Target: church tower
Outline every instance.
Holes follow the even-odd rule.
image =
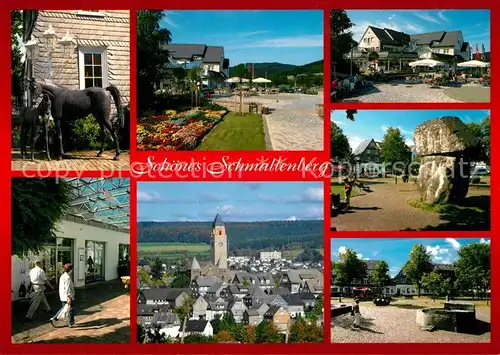
[[[227,237],[224,224],[219,214],[217,214],[213,222],[212,228],[211,241],[212,261],[215,266],[221,271],[225,272],[227,269]]]

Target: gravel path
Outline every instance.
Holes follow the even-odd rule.
[[[416,229],[422,228],[428,226],[438,226],[441,222],[439,214],[425,211],[409,206],[406,200],[419,198],[419,194],[415,185],[411,182],[404,184],[400,179],[396,185],[393,179],[379,179],[375,181],[368,180],[364,181],[365,185],[369,186],[372,192],[364,193],[351,199],[351,209],[348,213],[340,214],[337,217],[331,218],[331,225],[342,231],[375,231],[402,230],[407,228]]]
[[[374,87],[365,94],[344,100],[342,102],[366,102],[370,103],[389,102],[441,102],[448,103],[461,101],[452,98],[445,94],[445,88],[430,88],[430,86],[426,84],[405,85],[403,81],[394,81],[390,83],[377,83],[373,85]]]
[[[323,119],[319,117],[316,111],[316,104],[323,104],[323,94],[315,96],[299,94],[281,94],[277,95],[263,95],[251,99],[266,106],[270,107],[271,111],[270,115],[263,115],[269,140],[272,150],[323,150]]]
[[[361,315],[361,327],[358,329],[352,327],[353,317],[349,314],[336,317],[332,319],[331,338],[331,343],[477,343],[490,342],[490,333],[489,329],[490,317],[489,308],[484,307],[476,308],[476,318],[480,320],[481,324],[479,334],[465,334],[439,330],[438,331],[430,332],[420,329],[416,322],[416,315],[417,309],[407,308],[401,308],[394,305],[383,307],[376,307],[372,305],[365,306],[362,302],[360,307]]]

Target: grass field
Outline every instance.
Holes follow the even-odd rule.
[[[201,260],[207,260],[210,256],[210,245],[203,243],[138,243],[138,257],[151,256],[149,257],[156,256],[168,259],[176,259],[185,256],[191,257],[195,256]],[[288,259],[295,259],[304,249],[296,249],[294,250],[288,250],[282,251],[282,257]],[[323,249],[317,249],[323,256]]]
[[[240,115],[230,112],[224,117],[223,121],[216,125],[216,127],[210,131],[196,149],[204,151],[211,150],[233,150],[237,151],[250,150],[266,150],[263,122],[262,116],[257,114],[248,114]]]
[[[196,252],[200,253],[205,252],[210,250],[210,245],[203,243],[138,243],[138,253],[154,254],[186,252]]]
[[[343,184],[339,185],[340,184],[331,184],[331,193],[338,194],[340,194],[341,198],[344,199],[345,199],[345,190]],[[354,197],[360,195],[359,188],[356,188],[356,187],[351,190],[351,197]]]

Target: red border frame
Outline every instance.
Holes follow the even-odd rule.
[[[201,351],[200,345],[190,344],[161,345],[136,343],[136,278],[133,272],[131,278],[131,333],[130,344],[56,344],[11,344],[10,334],[11,296],[8,287],[4,286],[0,291],[0,308],[7,320],[0,325],[0,349],[2,353],[32,353],[36,354],[69,353],[168,353],[256,353],[346,353],[359,354],[366,353],[409,354],[430,353],[483,354],[500,352],[500,337],[493,321],[490,344],[406,344],[330,344],[329,311],[325,315],[325,344],[265,344],[234,345],[228,344],[206,344]],[[489,104],[329,104],[330,79],[329,12],[330,8],[369,9],[375,7],[372,2],[365,0],[354,3],[344,0],[333,3],[325,0],[277,0],[273,2],[266,0],[255,0],[251,3],[252,9],[307,9],[324,10],[324,59],[325,67],[324,104],[325,120],[328,124],[330,109],[407,109],[411,108],[426,109],[490,109],[495,116],[498,104],[493,101]],[[329,213],[329,179],[299,174],[267,173],[247,174],[237,180],[250,181],[275,181],[296,180],[323,181],[325,198],[324,252],[325,256],[325,291],[330,289],[330,238],[361,237],[491,237],[498,225],[492,217],[491,233],[459,232],[339,232],[331,233]],[[136,103],[135,12],[139,8],[168,8],[173,10],[190,9],[248,9],[249,4],[242,2],[236,3],[226,0],[211,4],[196,0],[190,2],[172,0],[167,4],[152,0],[143,0],[139,5],[131,0],[108,0],[105,7],[111,9],[131,9],[131,102]],[[0,141],[0,165],[4,173],[0,175],[0,210],[4,225],[10,230],[10,178],[23,176],[20,172],[5,173],[10,170],[10,122],[6,119],[1,121],[3,137]],[[0,3],[0,49],[4,55],[0,57],[0,69],[5,78],[9,78],[10,62],[10,10],[15,9],[11,4]],[[183,160],[193,158],[212,160],[224,155],[254,159],[263,155],[267,158],[279,156],[279,152],[249,153],[230,152],[208,153],[192,153],[178,152],[169,154],[167,158]],[[131,262],[132,270],[137,258],[136,247],[136,178],[132,175],[131,188]],[[329,161],[329,125],[324,124],[325,151],[321,152],[289,152],[283,155],[290,160],[298,160],[303,156],[323,162]],[[438,9],[474,9],[467,0],[443,0],[426,5],[421,3],[417,8]],[[499,18],[497,1],[487,0],[482,3],[482,8],[491,9],[491,43],[495,43]],[[135,152],[135,128],[136,106],[131,104],[131,161],[146,159],[149,154]],[[10,116],[10,81],[6,79],[8,83],[0,86],[0,108],[6,118]],[[10,282],[10,254],[11,246],[9,234],[5,233],[1,262]],[[413,4],[390,0],[382,4],[376,4],[377,9],[413,9]],[[74,0],[71,8],[97,8],[103,4],[93,0]],[[46,0],[44,9],[64,9],[67,4],[61,0]],[[496,263],[492,263],[492,289],[496,290],[498,281]],[[39,1],[25,0],[21,8],[39,8]],[[207,176],[202,180],[221,181],[231,180],[230,176],[213,177]],[[492,319],[500,319],[500,307],[492,305]],[[85,177],[98,176],[101,172],[86,171],[77,174]],[[497,244],[492,240],[492,260],[500,256],[500,251],[495,250]],[[495,187],[497,183],[495,164],[492,164],[492,182]],[[499,64],[494,51],[491,59],[495,67]],[[492,205],[495,204],[497,192],[495,188],[492,192]],[[497,144],[492,144],[493,157],[498,153]],[[188,177],[181,180],[195,181],[201,178]],[[329,295],[326,291],[325,304],[328,310]],[[167,155],[155,154],[158,159],[163,159]],[[493,137],[497,125],[493,119]],[[496,86],[492,85],[492,93],[496,92]],[[76,176],[75,172],[64,175]],[[57,176],[52,172],[47,176]],[[120,176],[130,176],[127,172]],[[147,178],[139,180],[153,180]]]

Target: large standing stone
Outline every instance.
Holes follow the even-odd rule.
[[[471,132],[467,130],[467,126],[457,117],[442,117],[427,121],[417,126],[414,133],[414,140],[416,147],[416,151],[419,156],[438,155],[457,155],[469,149],[474,147],[478,144],[478,140]]]
[[[470,163],[467,159],[447,156],[428,156],[421,159],[419,174],[417,181],[417,185],[421,193],[422,200],[432,204],[439,203],[444,203],[457,201],[466,197],[469,185]]]
[[[417,154],[422,157],[417,181],[417,185],[421,193],[422,200],[431,204],[455,202],[466,197],[468,191],[470,175],[470,162],[469,153],[478,143],[477,139],[467,128],[465,124],[457,117],[443,117],[424,122],[415,129],[414,138]]]

